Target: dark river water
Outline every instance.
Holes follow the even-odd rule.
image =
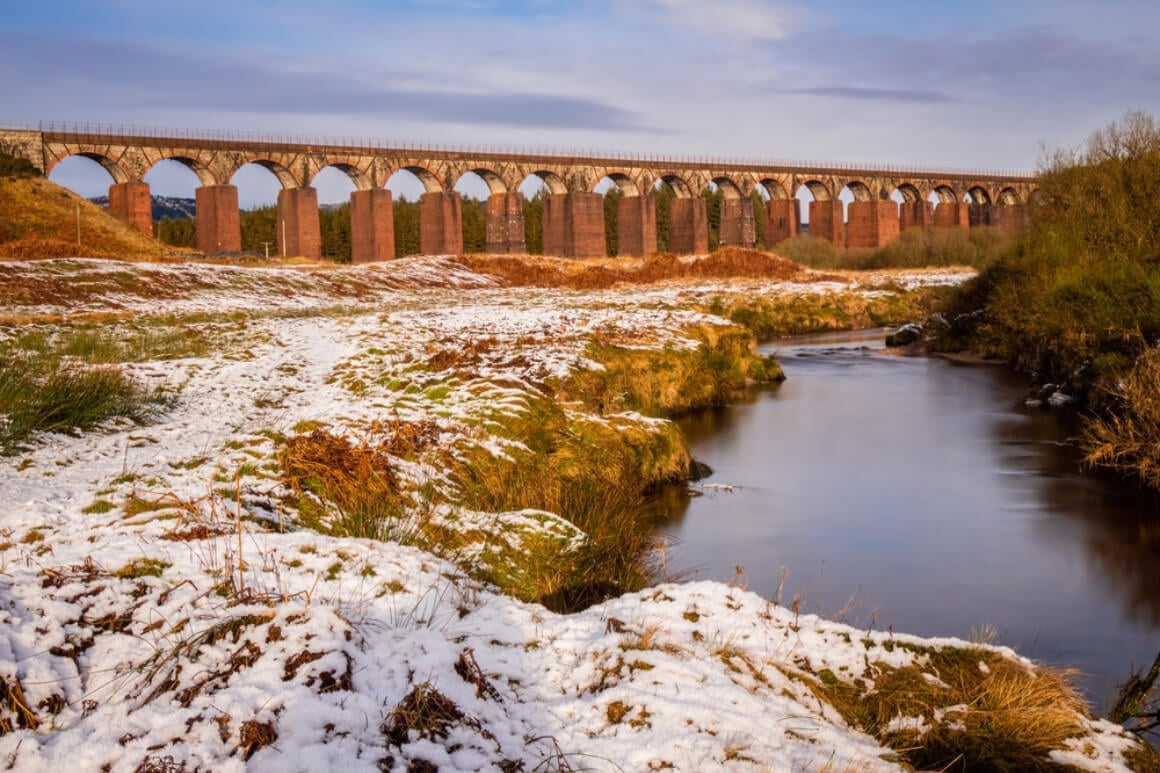
[[[1063,443],[1075,427],[1060,412],[1025,407],[1026,380],[999,367],[958,365],[942,360],[881,355],[882,332],[792,338],[764,348],[778,353],[789,380],[725,409],[690,416],[682,421],[695,457],[714,468],[698,498],[671,497],[663,531],[672,544],[667,556],[669,573],[689,572],[688,578],[741,579],[752,590],[773,599],[785,571],[781,600],[787,606],[799,593],[803,611],[834,617],[859,627],[968,638],[990,629],[996,641],[1035,659],[1082,670],[1081,685],[1097,710],[1105,709],[1132,667],[1148,667],[1160,648],[1160,527],[1157,501],[1109,477],[1081,473],[1076,452]]]

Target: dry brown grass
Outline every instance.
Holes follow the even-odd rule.
[[[396,531],[402,519],[404,509],[390,454],[390,441],[378,436],[370,435],[355,441],[320,428],[310,433],[287,439],[279,455],[284,482],[298,495],[296,504],[300,515],[307,524],[340,535],[381,539],[404,536]],[[337,511],[336,518],[326,509],[329,504]]]
[[[20,682],[15,676],[10,679],[6,678],[0,678],[0,736],[21,728],[35,730],[39,727],[40,722],[35,713],[29,706]]]
[[[81,256],[145,260],[157,259],[165,248],[160,243],[110,215],[106,210],[43,178],[0,180],[0,259],[33,259]],[[80,240],[77,239],[77,208],[80,212]]]
[[[878,664],[859,679],[839,678],[830,671],[818,672],[819,681],[809,686],[838,710],[850,724],[869,733],[920,770],[960,771],[1054,771],[1060,768],[1049,760],[1050,751],[1064,749],[1067,740],[1084,734],[1082,722],[1088,707],[1071,682],[1075,672],[1041,666],[1032,669],[990,650],[959,649],[923,650],[917,653],[926,665],[894,668]],[[921,719],[923,731],[897,724],[900,718]]]
[[[509,286],[560,287],[574,289],[602,289],[625,283],[650,283],[678,279],[741,278],[745,277],[791,281],[815,281],[822,277],[794,263],[767,252],[735,247],[725,247],[703,257],[680,258],[671,254],[658,254],[646,259],[629,258],[571,259],[529,255],[525,256],[472,254],[457,259],[476,272],[500,277]]]
[[[1082,444],[1086,453],[1085,463],[1106,466],[1138,478],[1152,489],[1160,489],[1160,351],[1151,350],[1141,355],[1111,393],[1117,410],[1091,420],[1084,425]]]

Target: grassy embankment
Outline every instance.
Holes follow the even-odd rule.
[[[955,304],[958,311],[983,310],[963,337],[941,342],[943,348],[967,346],[1033,374],[1038,381],[1061,385],[1078,398],[1088,412],[1081,442],[1089,461],[1134,475],[1154,490],[1160,488],[1160,357],[1155,349],[1160,339],[1160,174],[1160,129],[1150,117],[1131,113],[1122,121],[1093,134],[1081,150],[1057,152],[1042,166],[1032,228],[1008,255],[984,270],[978,279],[963,289]]]
[[[31,259],[53,257],[90,257],[138,260],[156,259],[165,248],[158,242],[125,225],[102,208],[71,192],[23,169],[17,170],[0,157],[0,213],[0,259]]]
[[[424,451],[431,433],[412,424],[352,444],[320,428],[285,439],[281,456],[284,477],[298,493],[291,506],[310,522],[339,534],[403,540],[455,559],[467,549],[471,571],[521,599],[541,602],[558,611],[572,611],[626,591],[639,589],[658,579],[656,546],[646,514],[648,492],[658,485],[687,477],[690,459],[684,439],[672,424],[643,422],[622,414],[635,411],[648,417],[664,417],[727,402],[750,383],[780,380],[782,371],[774,359],[756,354],[752,334],[737,326],[698,325],[682,332],[697,346],[642,348],[596,339],[589,343],[586,356],[604,367],[579,371],[523,394],[523,410],[494,424],[502,437],[520,444],[519,452],[499,456],[480,446],[439,460],[455,483],[456,492],[450,499],[433,490],[422,492],[429,508],[444,504],[482,512],[543,511],[559,516],[580,532],[535,532],[514,541],[478,530],[453,528],[438,519],[414,518],[412,496],[395,480],[392,458],[411,458]],[[327,523],[314,503],[316,497],[338,513]],[[436,366],[441,371],[456,365],[443,356]],[[463,371],[470,370],[471,351],[463,351]]]

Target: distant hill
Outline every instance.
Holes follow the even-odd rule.
[[[196,203],[194,198],[169,197],[153,195],[152,200],[152,220],[157,221],[164,219],[191,219],[196,217]],[[108,196],[97,196],[88,200],[101,207],[108,207]]]
[[[165,247],[109,214],[105,209],[42,177],[11,179],[0,177],[0,258],[99,257],[130,259],[156,259]]]

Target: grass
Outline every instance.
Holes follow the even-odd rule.
[[[7,352],[0,354],[0,452],[11,453],[21,448],[34,433],[88,431],[111,419],[122,418],[143,423],[168,401],[163,393],[145,387],[114,366],[91,366],[51,357],[33,357]]]
[[[1160,489],[1160,351],[1150,350],[1141,355],[1113,389],[1110,396],[1117,408],[1092,417],[1084,426],[1080,444],[1086,452],[1085,463],[1110,467],[1136,477],[1152,489]]]
[[[641,259],[624,257],[580,260],[538,256],[498,256],[478,254],[463,256],[456,259],[475,271],[500,277],[509,286],[563,287],[575,289],[604,289],[623,283],[639,283],[691,279],[752,277],[773,280],[793,280],[807,278],[808,273],[801,266],[767,252],[736,247],[724,247],[707,256],[686,259],[664,253]]]
[[[646,492],[658,483],[686,477],[690,461],[683,438],[672,423],[651,426],[632,420],[599,420],[585,414],[567,411],[556,401],[543,395],[529,397],[526,410],[505,420],[504,433],[522,442],[525,450],[500,458],[481,448],[471,452],[453,467],[452,476],[459,488],[458,505],[483,512],[546,511],[567,520],[584,534],[578,543],[565,534],[546,529],[508,540],[493,536],[482,552],[477,573],[512,594],[527,601],[538,601],[557,611],[574,611],[627,591],[636,590],[655,580],[657,572],[655,544],[646,509]]]
[[[287,438],[278,455],[283,480],[294,492],[294,504],[305,525],[329,534],[412,543],[415,536],[407,514],[407,501],[400,489],[391,459],[391,439],[370,434],[355,440],[320,429]]]
[[[1066,740],[1084,734],[1081,718],[1086,716],[1086,704],[1070,682],[1071,672],[1041,667],[1031,668],[987,649],[925,649],[919,655],[921,664],[897,668],[879,664],[859,677],[833,675],[808,681],[811,688],[839,711],[845,720],[899,753],[914,769],[950,771],[1054,771],[1060,768],[1049,760],[1050,751],[1064,749]]]
[[[847,291],[803,294],[776,298],[744,296],[715,299],[708,310],[748,329],[760,340],[806,333],[827,332],[877,327],[924,319],[940,306],[951,291],[941,287],[927,287],[909,291],[900,289],[870,295]]]
[[[876,249],[839,249],[828,240],[806,234],[788,239],[776,245],[773,252],[787,259],[815,269],[840,269],[867,270],[873,269],[964,266],[983,268],[995,262],[1010,249],[1014,237],[1001,229],[989,226],[978,226],[969,228],[917,228],[907,229],[883,247]]]
[[[720,406],[734,399],[751,383],[765,383],[783,380],[785,376],[775,358],[757,354],[754,336],[744,328],[715,325],[698,325],[685,329],[686,336],[697,343],[695,348],[666,347],[662,349],[645,349],[625,346],[598,339],[589,345],[586,356],[604,366],[602,370],[591,369],[572,373],[559,387],[561,398],[578,400],[599,415],[629,410],[651,416],[670,417],[701,408]]]
[[[30,259],[80,256],[131,259],[155,259],[160,256],[164,246],[115,218],[102,208],[44,178],[20,179],[0,179],[0,259]],[[80,236],[78,240],[78,211],[80,216]]]

